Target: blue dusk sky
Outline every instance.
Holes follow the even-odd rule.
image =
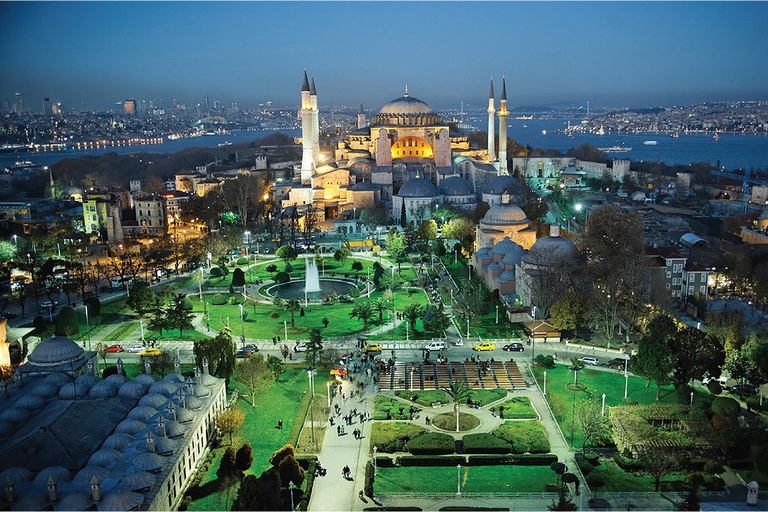
[[[316,77],[319,105],[363,105],[375,109],[408,91],[437,108],[457,108],[460,102],[481,105],[487,101],[490,76],[495,78],[497,102],[505,72],[510,106],[590,101],[592,105],[644,107],[733,100],[768,100],[768,2],[434,2],[0,2],[0,99],[13,100],[14,93],[21,92],[26,109],[41,110],[44,96],[75,109],[109,109],[126,99],[176,101],[191,106],[201,103],[205,95],[226,105],[236,102],[242,109],[272,100],[273,106],[297,106],[304,67]]]

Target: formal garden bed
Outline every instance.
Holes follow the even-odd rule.
[[[555,484],[556,474],[547,466],[518,466],[514,465],[472,466],[462,466],[458,471],[455,464],[451,467],[430,467],[428,471],[421,467],[379,467],[373,483],[373,495],[397,493],[456,493],[458,485],[457,478],[461,477],[461,492],[466,493],[513,493],[546,492],[548,484]]]
[[[425,407],[431,407],[435,404],[440,404],[445,405],[453,403],[446,392],[442,389],[438,390],[426,390],[422,391],[416,390],[399,390],[395,391],[395,396],[407,400],[409,400]],[[507,397],[507,389],[495,388],[497,389],[471,389],[468,394],[468,398],[467,402],[475,403],[482,407]]]
[[[418,413],[421,409],[410,404],[383,395],[377,394],[374,399],[374,411],[373,420],[409,420],[413,418],[414,414]]]
[[[538,419],[537,413],[531,404],[530,399],[525,396],[517,396],[501,404],[492,407],[491,411],[496,414],[502,419]]]

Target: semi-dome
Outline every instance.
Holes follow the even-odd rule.
[[[132,491],[138,491],[151,488],[156,478],[155,476],[143,470],[135,468],[124,475],[120,481],[123,487]]]
[[[89,509],[93,504],[93,500],[91,495],[83,491],[78,491],[66,495],[57,503],[54,506],[54,510],[59,511],[84,511]]]
[[[32,481],[33,477],[33,473],[29,469],[22,467],[15,466],[17,467],[11,467],[5,470],[0,473],[0,482],[4,484],[8,477],[10,477],[13,479],[14,483],[18,484],[23,482]]]
[[[156,384],[151,388],[150,389],[150,393],[141,398],[139,402],[139,406],[145,406],[152,407],[157,409],[167,402],[168,398],[164,395],[152,392],[152,389]]]
[[[117,450],[122,450],[136,440],[134,436],[125,432],[115,432],[106,439],[103,444],[101,448],[111,448]]]
[[[437,190],[433,184],[429,180],[422,178],[412,178],[404,183],[399,190],[397,196],[401,197],[420,198],[437,196]]]
[[[425,102],[414,97],[410,96],[406,93],[404,96],[393,100],[384,105],[380,111],[380,114],[430,114],[434,113],[433,109]]]
[[[74,483],[83,484],[90,484],[91,481],[94,475],[98,476],[99,480],[102,480],[109,475],[110,471],[104,467],[97,465],[88,465],[78,472],[75,476],[73,480]]]
[[[76,360],[82,357],[84,353],[84,349],[79,346],[69,338],[58,336],[54,336],[40,342],[35,348],[29,356],[29,361],[40,366],[49,366],[56,365]]]
[[[518,194],[521,190],[521,185],[515,178],[509,175],[500,175],[493,178],[485,187],[483,191],[484,194],[500,195],[506,193],[513,194]]]
[[[25,394],[17,400],[14,404],[15,407],[20,407],[31,411],[35,411],[43,408],[46,404],[46,400],[42,397],[38,395],[32,394]]]
[[[439,190],[443,195],[450,196],[460,196],[473,194],[471,186],[467,180],[458,176],[452,176],[443,181],[440,185]]]
[[[143,500],[143,495],[137,493],[129,490],[120,488],[109,492],[98,504],[98,511],[124,511],[137,509]]]
[[[112,448],[102,448],[94,453],[88,460],[88,466],[99,466],[107,468],[122,458],[123,454],[122,452]]]
[[[50,466],[40,471],[36,476],[33,483],[38,486],[47,486],[48,479],[52,476],[59,483],[68,482],[72,477],[69,470],[61,466]]]
[[[504,203],[502,204],[494,205],[487,211],[484,217],[481,221],[482,224],[497,224],[504,225],[528,222],[526,215],[520,207],[513,203]]]

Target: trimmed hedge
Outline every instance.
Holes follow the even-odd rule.
[[[225,297],[220,293],[215,293],[211,300],[211,304],[214,305],[225,305],[227,302]]]
[[[244,257],[240,257],[236,262],[237,265],[244,265],[248,264],[248,259]]]
[[[411,409],[415,412],[419,410],[419,408],[382,395],[376,395],[374,399],[374,420],[386,420],[390,419],[397,420],[409,420],[412,418]]]
[[[533,421],[527,421],[525,422],[506,422],[493,431],[493,435],[497,436],[511,444],[513,453],[548,453],[550,450],[550,445],[545,433],[540,423]]]
[[[422,427],[409,423],[397,421],[384,423],[380,422],[373,422],[371,429],[371,435],[370,446],[377,446],[378,450],[383,453],[390,453],[400,451],[406,451],[405,447],[407,442],[421,435],[425,431]]]
[[[395,467],[396,465],[396,459],[391,457],[383,457],[377,456],[376,459],[376,465],[379,467]]]
[[[414,455],[437,455],[454,453],[455,449],[455,441],[453,437],[447,434],[433,432],[429,432],[412,439],[406,443],[406,449]]]
[[[287,439],[285,443],[294,446],[298,443],[299,436],[310,405],[311,398],[311,394],[305,392],[298,406],[296,414]]]
[[[636,460],[632,459],[628,459],[624,457],[621,454],[617,453],[613,456],[615,463],[623,470],[626,471],[643,471],[643,465]],[[578,456],[577,459],[578,462]]]
[[[459,464],[466,464],[465,456],[431,456],[425,455],[423,456],[402,456],[398,458],[398,464],[403,467],[412,466],[425,467],[448,466],[454,467]]]
[[[225,274],[224,273],[220,267],[212,267],[209,273],[210,277],[213,278],[217,278],[221,277]]]
[[[491,412],[501,412],[501,419],[537,419],[536,413],[532,406],[529,398],[525,396],[517,396],[497,406],[491,408]]]
[[[510,453],[512,446],[505,440],[487,433],[479,433],[477,434],[470,434],[463,436],[463,445],[465,453],[480,453],[503,454]]]
[[[375,477],[375,472],[373,467],[370,461],[368,461],[365,466],[364,479],[364,493],[368,498],[374,498],[373,485]]]
[[[274,276],[274,281],[279,284],[282,284],[290,281],[290,277],[288,273],[284,272],[279,272]]]
[[[469,466],[503,465],[507,464],[512,465],[539,466],[548,466],[558,461],[558,457],[554,454],[545,454],[541,455],[535,454],[516,454],[512,455],[472,455],[468,457],[468,462]]]

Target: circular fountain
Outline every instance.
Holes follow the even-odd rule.
[[[318,267],[313,257],[306,258],[305,267],[306,270],[304,282],[297,281],[274,285],[266,289],[266,293],[271,296],[277,295],[282,299],[294,299],[301,300],[306,299],[310,301],[322,301],[334,293],[340,296],[347,294],[357,286],[353,283],[339,279],[320,279]]]

